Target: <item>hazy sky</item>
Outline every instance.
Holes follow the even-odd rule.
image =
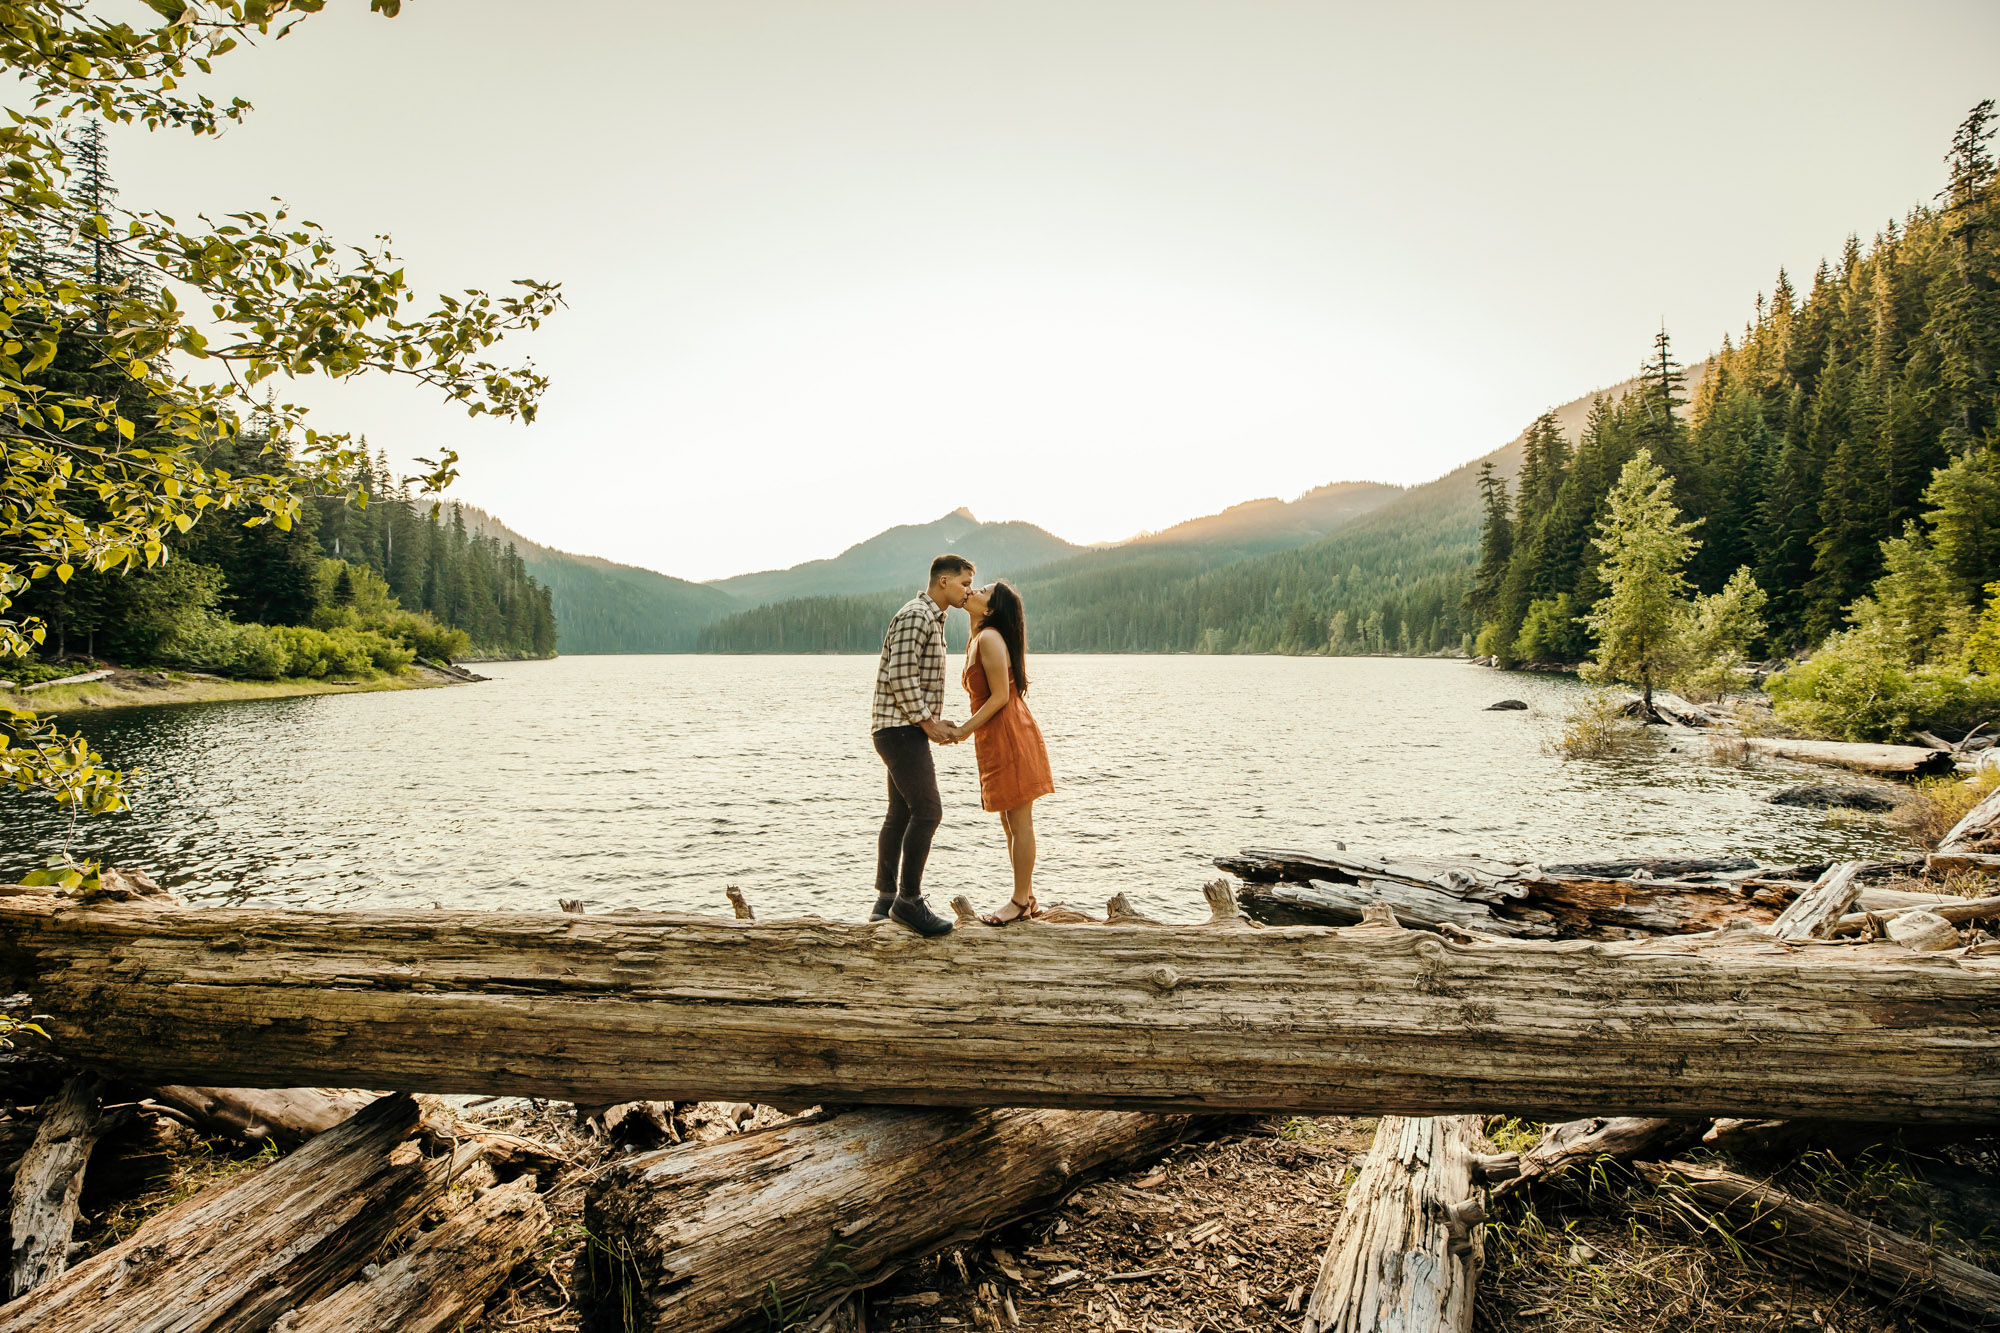
[[[216,142],[119,129],[113,165],[127,205],[225,212],[277,195],[353,241],[388,231],[418,284],[443,290],[531,275],[563,281],[569,309],[515,343],[555,380],[534,428],[469,420],[417,390],[372,381],[295,393],[327,428],[359,428],[401,461],[453,445],[467,458],[457,492],[537,540],[698,579],[793,563],[965,504],[985,519],[1026,518],[1077,542],[1116,539],[1238,501],[1348,478],[1418,483],[1506,441],[1541,409],[1632,373],[1663,316],[1689,361],[1741,324],[1782,263],[1804,282],[1819,259],[1938,191],[1949,133],[1975,100],[2000,94],[2000,5],[1990,0],[1689,4],[1128,2],[530,3],[526,0],[410,0],[394,22],[342,0],[281,43],[226,58],[214,86],[256,102],[253,119]]]

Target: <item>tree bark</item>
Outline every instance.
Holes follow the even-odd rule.
[[[9,1231],[11,1246],[7,1294],[10,1301],[49,1283],[65,1271],[70,1242],[76,1222],[85,1169],[97,1140],[127,1118],[123,1113],[101,1113],[97,1104],[103,1084],[95,1075],[83,1074],[71,1079],[44,1112],[36,1137],[15,1170]]]
[[[456,1211],[391,1262],[303,1309],[280,1318],[270,1333],[453,1333],[477,1316],[512,1271],[535,1250],[552,1226],[547,1207],[535,1192],[533,1177],[487,1190],[479,1199]]]
[[[1958,873],[2000,876],[2000,853],[1980,853],[1952,851],[1933,853],[1926,858],[1928,873],[1935,875]]]
[[[601,1243],[591,1250],[586,1327],[632,1333],[703,1333],[766,1317],[777,1327],[800,1315],[815,1320],[831,1304],[953,1241],[984,1234],[1055,1201],[1083,1173],[1145,1157],[1172,1145],[1192,1127],[1195,1118],[1100,1112],[1009,1110],[969,1112],[866,1108],[829,1116],[808,1117],[708,1144],[687,1144],[620,1160],[595,1181],[585,1204],[585,1227]]]
[[[1878,1225],[1836,1207],[1791,1195],[1766,1183],[1728,1171],[1677,1161],[1637,1166],[1696,1230],[1708,1231],[1725,1218],[1735,1242],[1823,1275],[1839,1285],[1860,1285],[1891,1306],[1909,1310],[1943,1326],[1958,1329],[1991,1329],[2000,1325],[2000,1276],[1940,1253],[1927,1243]]]
[[[1305,1315],[1302,1333],[1467,1333],[1471,1326],[1479,1254],[1478,1225],[1486,1214],[1473,1179],[1473,1158],[1486,1146],[1476,1116],[1406,1118],[1388,1115],[1381,1120],[1369,1155],[1357,1180],[1348,1190]]]
[[[940,940],[810,919],[756,924],[661,914],[77,908],[49,898],[0,899],[0,977],[33,994],[63,1050],[142,1083],[291,1087],[341,1080],[426,1091],[554,1096],[587,1105],[645,1099],[864,1104],[1096,1106],[1115,1109],[1447,1114],[1494,1111],[1551,1120],[1598,1113],[1963,1122],[2000,1119],[2000,1067],[1987,1057],[2000,1033],[2000,956],[1918,956],[1881,942],[1805,949],[1752,933],[1605,943],[1461,942],[1389,927],[1299,928],[1019,925],[962,929]]]
[[[280,1315],[346,1283],[383,1242],[417,1217],[449,1181],[453,1156],[426,1157],[413,1137],[419,1126],[419,1107],[412,1098],[399,1094],[383,1098],[351,1119],[267,1167],[212,1186],[146,1221],[131,1236],[0,1311],[0,1333],[264,1333]]]

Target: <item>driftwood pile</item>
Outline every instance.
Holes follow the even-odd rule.
[[[1382,1116],[1300,1318],[1309,1330],[1469,1329],[1489,1196],[1560,1185],[1579,1164],[1619,1160],[1702,1216],[1785,1226],[1767,1249],[1960,1328],[2000,1319],[1994,1277],[1852,1215],[1679,1155],[1698,1142],[1822,1142],[1904,1125],[1963,1135],[2000,1123],[2000,943],[1988,939],[2000,900],[1890,893],[1869,864],[1769,868],[1726,858],[1654,858],[1559,865],[1375,860],[1334,853],[1250,851],[1218,862],[1243,881],[1208,886],[1212,920],[1194,927],[1153,922],[1116,897],[1102,916],[1066,909],[1002,931],[970,923],[944,940],[814,919],[757,923],[737,894],[737,915],[189,910],[143,891],[96,902],[0,890],[0,993],[21,990],[71,1066],[40,1092],[32,1141],[0,1119],[0,1173],[11,1173],[9,1292],[0,1331],[457,1329],[547,1236],[554,1151],[471,1123],[425,1093],[549,1096],[642,1148],[588,1174],[578,1300],[590,1329],[852,1328],[859,1293],[913,1262],[1053,1204],[1090,1176],[1142,1161],[1245,1110]],[[95,1143],[138,1117],[291,1148],[273,1164],[199,1191],[71,1267],[79,1190]],[[750,1132],[691,1133],[672,1106],[725,1097],[797,1113]],[[2000,800],[1964,821],[1938,855],[2000,860]],[[1484,1135],[1488,1113],[1562,1121],[1525,1154],[1496,1153]]]

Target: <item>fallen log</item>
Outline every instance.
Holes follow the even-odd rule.
[[[380,1094],[346,1089],[305,1088],[285,1089],[220,1088],[167,1085],[154,1089],[149,1099],[202,1129],[238,1137],[254,1143],[270,1138],[292,1146],[335,1126],[372,1102]]]
[[[1638,1170],[1659,1188],[1662,1198],[1697,1231],[1720,1229],[1737,1244],[1774,1256],[1845,1286],[1858,1285],[1888,1304],[1953,1329],[1990,1329],[2000,1325],[2000,1276],[1938,1252],[1932,1244],[1888,1229],[1836,1207],[1795,1196],[1759,1180],[1724,1170],[1676,1161],[1638,1164]]]
[[[1810,889],[1795,899],[1769,928],[1769,934],[1780,940],[1829,939],[1838,923],[1860,895],[1861,889],[1859,879],[1866,863],[1846,862],[1830,867]]]
[[[1588,1166],[1603,1159],[1623,1160],[1675,1151],[1700,1139],[1703,1123],[1654,1117],[1593,1117],[1550,1125],[1535,1144],[1521,1155],[1515,1175],[1492,1185],[1492,1196],[1497,1198],[1540,1181],[1557,1181],[1576,1168]]]
[[[1754,752],[1771,756],[1840,767],[1895,777],[1910,777],[1950,772],[1955,767],[1952,755],[1928,747],[1785,739],[1766,737],[1742,737],[1741,742]]]
[[[1976,921],[2000,919],[2000,895],[1973,899],[1940,898],[1933,901],[1880,911],[1865,911],[1843,915],[1832,929],[1835,936],[1858,933],[1867,928],[1871,921],[1884,922],[1895,917],[1920,911],[1935,915],[1954,925],[1961,925]]]
[[[285,1314],[271,1327],[271,1333],[454,1333],[476,1317],[513,1270],[536,1249],[552,1227],[548,1209],[536,1192],[533,1176],[486,1190],[478,1199],[457,1210],[393,1260],[300,1311]]]
[[[1557,929],[1546,921],[1524,920],[1498,914],[1493,907],[1434,889],[1419,888],[1394,880],[1365,880],[1354,883],[1312,881],[1304,885],[1289,883],[1241,884],[1237,899],[1248,916],[1267,925],[1316,925],[1337,926],[1358,924],[1370,903],[1380,900],[1390,905],[1402,923],[1432,930],[1448,925],[1497,936],[1523,938],[1552,938]]]
[[[1301,1333],[1469,1333],[1479,1255],[1478,1226],[1487,1215],[1473,1178],[1473,1160],[1486,1146],[1477,1117],[1469,1116],[1403,1118],[1383,1116],[1361,1174],[1347,1192],[1304,1317]]]
[[[1748,932],[1610,943],[1456,940],[1377,925],[1340,929],[1019,924],[961,929],[940,940],[813,919],[753,924],[678,915],[384,910],[348,913],[236,908],[77,907],[49,897],[0,898],[0,977],[33,994],[62,1050],[142,1083],[292,1087],[340,1079],[411,1090],[553,1096],[588,1105],[648,1099],[776,1104],[1058,1105],[1173,1111],[1504,1112],[1554,1121],[1588,1113],[1933,1121],[2000,1120],[2000,1068],[1988,1056],[2000,1028],[2000,956],[1916,956],[1882,942],[1803,948]]]
[[[1953,851],[1933,853],[1926,858],[1926,872],[1933,875],[1943,875],[1956,873],[2000,876],[2000,853],[1980,853]]]
[[[7,1288],[10,1301],[48,1283],[65,1271],[70,1242],[77,1219],[85,1169],[98,1140],[125,1120],[125,1113],[101,1111],[98,1104],[104,1083],[93,1074],[74,1076],[44,1111],[35,1138],[15,1169],[9,1229],[11,1248]]]
[[[2000,853],[2000,788],[1996,788],[1958,822],[1941,841],[1938,852],[1981,852]]]
[[[415,1219],[445,1186],[456,1160],[451,1156],[425,1157],[415,1138],[420,1112],[412,1097],[389,1095],[270,1166],[214,1185],[149,1219],[128,1238],[9,1305],[0,1306],[0,1333],[264,1333],[280,1315],[344,1285],[383,1242]]]
[[[820,1312],[912,1261],[1049,1205],[1086,1172],[1151,1156],[1179,1140],[1199,1122],[1195,1118],[1100,1112],[1009,1110],[975,1112],[868,1108],[810,1117],[707,1144],[687,1144],[618,1160],[590,1186],[584,1222],[595,1241],[585,1276],[587,1328],[634,1333],[702,1333],[765,1317],[776,1327]]]

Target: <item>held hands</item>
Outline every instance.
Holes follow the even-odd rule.
[[[934,719],[924,721],[922,725],[926,733],[933,742],[939,745],[952,745],[962,741],[972,733],[955,724]]]

